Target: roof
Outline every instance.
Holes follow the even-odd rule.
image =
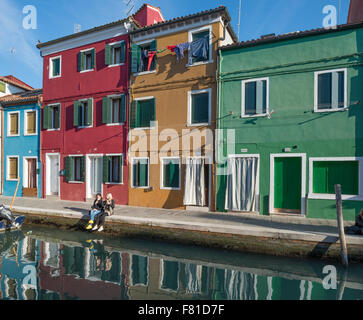
[[[4,82],[12,85],[25,90],[34,90],[34,88],[28,85],[24,82],[20,80],[14,76],[10,75],[6,76],[0,76],[0,81],[2,81]]]
[[[363,27],[363,22],[358,23],[338,25],[336,28],[327,29],[321,28],[309,30],[301,31],[294,32],[275,36],[274,34],[266,36],[262,36],[261,38],[233,44],[224,46],[219,48],[221,50],[233,50],[231,49],[250,47],[272,43],[281,41],[285,41],[290,40],[312,36],[314,36],[331,33],[340,32],[346,30],[355,29]]]
[[[363,1],[359,0],[351,0],[350,3],[349,10],[348,19],[347,23],[354,23],[363,21]]]
[[[0,104],[4,106],[16,105],[20,103],[26,103],[37,102],[42,98],[43,90],[41,89],[36,89],[34,90],[5,96],[1,98],[0,99]]]
[[[80,32],[69,35],[59,38],[46,42],[42,43],[38,43],[36,46],[38,49],[52,45],[61,42],[79,37],[95,32],[96,32],[110,28],[115,26],[122,25],[126,22],[130,21],[130,17],[124,19],[113,22],[100,26],[96,27]],[[133,22],[135,22],[135,19],[132,19]]]
[[[228,21],[231,21],[231,18],[227,9],[225,6],[220,6],[220,7],[213,9],[208,10],[185,16],[179,17],[169,20],[162,22],[157,23],[150,26],[147,26],[143,28],[132,31],[131,34],[135,34],[146,31],[154,29],[168,25],[173,24],[190,19],[191,19],[208,15],[215,13],[225,13]],[[238,41],[235,33],[232,27],[229,24],[228,28],[234,41]]]

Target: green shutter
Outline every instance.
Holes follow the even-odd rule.
[[[80,103],[79,101],[75,101],[74,104],[74,120],[73,118],[74,122],[73,123],[75,127],[79,126],[79,111]]]
[[[132,174],[133,178],[132,184],[134,187],[138,187],[139,185],[138,173],[139,171],[139,164],[140,163],[137,162],[133,163],[132,170],[133,170]]]
[[[105,124],[109,124],[110,122],[110,113],[111,99],[108,97],[104,97],[102,100],[102,123]]]
[[[77,62],[77,68],[78,72],[79,72],[83,70],[82,67],[82,54],[80,51],[78,54],[77,60],[78,64]]]
[[[87,102],[87,116],[86,125],[88,126],[92,126],[93,124],[93,99],[88,99]]]
[[[178,188],[179,186],[179,164],[172,161],[170,165],[170,179],[171,187],[174,188]]]
[[[69,182],[73,180],[73,158],[71,157],[66,157],[65,160],[65,165],[66,175],[65,173],[66,182]]]
[[[138,104],[138,111],[139,111],[137,115],[137,126],[141,128],[148,128],[151,126],[150,122],[155,120],[155,99],[149,99],[151,100],[143,101],[139,101]]]
[[[147,160],[138,160],[140,161],[139,164],[139,186],[142,187],[147,187],[148,185],[148,164]]]
[[[131,105],[130,116],[130,128],[133,129],[138,127],[138,108],[138,101],[132,101]]]
[[[95,67],[95,60],[96,60],[95,56],[96,52],[95,49],[92,49],[91,60],[91,69],[94,69]]]
[[[106,156],[104,157],[103,158],[103,181],[104,183],[108,183],[110,181],[109,172],[109,163],[111,159],[109,158],[111,157]]]
[[[121,63],[125,63],[126,59],[126,45],[125,41],[122,41],[121,44]]]
[[[153,70],[155,70],[157,65],[157,55],[155,55],[152,62],[150,69],[150,71]],[[155,40],[151,42],[150,51],[157,51],[157,41]]]
[[[110,65],[113,63],[111,62],[112,56],[112,46],[111,46],[107,44],[106,43],[105,50],[105,65]]]
[[[47,106],[46,105],[43,109],[43,129],[49,129],[49,125],[51,124],[49,122],[50,118],[49,120],[50,116],[49,118],[50,108]]]
[[[56,129],[59,129],[61,126],[61,104],[59,104],[58,111],[58,125]]]
[[[82,157],[81,160],[81,181],[84,182],[85,180],[85,157]]]
[[[139,62],[140,58],[140,47],[138,45],[134,44],[132,46],[132,52],[131,65],[131,69],[132,73],[137,73],[138,71]]]
[[[126,95],[123,94],[121,97],[121,111],[120,109],[121,115],[121,122],[126,123],[127,119],[127,102]]]

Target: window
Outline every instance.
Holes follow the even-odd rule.
[[[51,105],[44,107],[43,114],[43,128],[46,130],[55,130],[60,129],[60,125],[61,121],[60,116],[61,118],[61,107],[60,103],[55,105]]]
[[[123,156],[121,155],[110,155],[103,158],[103,179],[104,183],[106,183],[113,184],[111,183],[118,184],[123,183]]]
[[[126,95],[120,95],[122,96],[111,97],[107,97],[103,98],[102,121],[105,124],[119,124],[124,123],[126,122],[127,108]]]
[[[132,285],[142,285],[147,286],[148,284],[148,258],[146,257],[136,255],[132,255],[131,262],[131,267],[132,275],[131,280],[132,278]]]
[[[19,134],[19,112],[15,112],[13,113],[9,113],[8,116],[8,136],[18,136]]]
[[[189,92],[188,125],[208,125],[210,122],[211,98],[211,89],[205,89],[207,90],[202,90]]]
[[[147,158],[137,158],[132,160],[132,187],[135,188],[148,188],[149,184],[149,159]]]
[[[94,70],[95,66],[95,49],[88,49],[90,50],[82,51],[78,54],[78,71],[81,72]]]
[[[178,158],[163,158],[161,159],[162,163],[162,175],[161,188],[166,189],[180,189],[180,159]]]
[[[161,289],[165,290],[178,291],[179,285],[179,263],[175,261],[170,261],[162,260],[162,274]]]
[[[156,55],[151,53],[156,52],[157,48],[157,43],[154,39],[154,41],[143,44],[138,44],[140,45],[134,44],[132,46],[132,55],[131,68],[133,73],[139,73],[151,71],[155,71],[157,66]]]
[[[269,111],[269,79],[268,78],[264,79],[258,79],[252,80],[242,81],[242,117],[266,116]]]
[[[49,78],[56,78],[61,76],[61,56],[57,56],[59,57],[50,58],[49,67],[49,71],[50,73]]]
[[[8,165],[7,176],[7,180],[18,180],[19,170],[18,164],[19,160],[18,157],[10,157],[12,156],[8,157]]]
[[[125,63],[126,57],[126,46],[124,41],[113,44],[106,44],[105,51],[105,64],[111,66],[115,65],[119,65]]]
[[[70,157],[66,157],[65,161],[66,163],[65,168],[66,166],[66,181],[69,182],[84,182],[85,161],[85,158],[82,156],[68,156]]]
[[[211,41],[211,27],[207,27],[209,28],[204,28],[200,30],[192,31],[189,34],[189,40],[191,44],[189,52],[189,64],[191,65],[201,63],[209,62],[212,60],[211,51],[212,53],[210,39]]]
[[[342,69],[338,70],[317,72],[315,74],[315,112],[324,111],[332,111],[342,109],[347,107],[347,102],[346,98],[347,96],[346,89],[347,91],[346,80],[346,69]]]
[[[322,194],[335,194],[335,184],[340,184],[342,187],[342,195],[359,195],[359,161],[313,161],[313,193]]]
[[[26,111],[25,114],[25,135],[33,135],[37,134],[37,115],[36,111]]]
[[[86,99],[88,100],[84,100],[76,101],[74,103],[74,126],[77,127],[91,127],[93,124],[93,99]]]
[[[6,93],[6,84],[5,83],[0,81],[0,92],[2,93]]]
[[[156,117],[155,116],[155,99],[153,98],[142,98],[144,99],[134,101],[132,105],[131,116],[131,125],[130,123],[131,128],[148,128],[152,127],[150,122],[155,121]]]

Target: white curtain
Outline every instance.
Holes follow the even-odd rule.
[[[201,292],[202,272],[202,266],[200,265],[191,264],[187,264],[185,265],[186,283],[186,292],[189,293],[199,293]]]
[[[228,163],[228,168],[227,183],[225,205],[225,209],[229,211],[236,211],[253,212],[257,211],[257,206],[256,183],[258,160],[257,158],[239,157],[241,158],[229,158]]]
[[[184,205],[193,206],[202,206],[202,207],[206,206],[206,200],[205,177],[205,159],[197,158],[188,159],[186,167],[185,184]]]

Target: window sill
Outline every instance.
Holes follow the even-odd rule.
[[[213,63],[214,63],[214,60],[210,60],[206,61],[198,62],[191,64],[188,63],[186,66],[187,67],[199,66],[208,64]]]
[[[61,75],[57,76],[50,76],[49,78],[50,80],[53,79],[61,78]]]
[[[187,124],[187,127],[198,127],[203,126],[203,127],[212,125],[209,123],[197,123],[195,124]]]
[[[176,191],[181,191],[181,190],[180,186],[179,188],[173,188],[161,187],[160,190]]]
[[[105,124],[108,126],[123,126],[126,124],[123,122],[119,123],[113,123]]]
[[[150,74],[156,73],[156,70],[152,70],[154,71],[148,71],[136,73],[132,74],[135,76],[138,76]]]
[[[79,72],[81,73],[85,73],[95,71],[95,69],[88,69],[90,70],[85,70]]]
[[[336,196],[333,194],[309,194],[308,197],[308,199],[317,200],[336,200]],[[342,200],[359,201],[363,201],[363,195],[342,195]]]
[[[314,109],[314,113],[322,113],[337,112],[344,112],[348,110],[348,108],[346,107],[342,108],[328,109]]]
[[[157,128],[155,127],[143,127],[139,128],[133,128],[130,130],[151,130]]]
[[[78,181],[70,181],[67,183],[72,184],[84,184],[84,182]]]
[[[20,137],[20,134],[16,134],[18,135],[7,135],[7,137]]]
[[[116,64],[108,65],[109,68],[121,66],[125,65],[125,63],[119,63],[121,64]]]
[[[132,186],[132,189],[142,189],[146,190],[150,189],[150,186],[142,187],[138,187]]]
[[[58,129],[46,129],[46,131],[52,132],[56,131],[60,131],[60,128],[56,128]]]
[[[89,126],[77,126],[78,129],[82,129],[93,128],[93,125]]]
[[[34,133],[30,134],[24,134],[24,136],[36,136],[39,134],[37,133]]]
[[[257,118],[261,118],[266,117],[269,115],[267,114],[257,114],[255,115],[241,115],[241,118],[244,119]]]
[[[114,182],[116,183],[112,182],[103,183],[106,185],[124,185],[123,181],[122,183],[118,183]]]

